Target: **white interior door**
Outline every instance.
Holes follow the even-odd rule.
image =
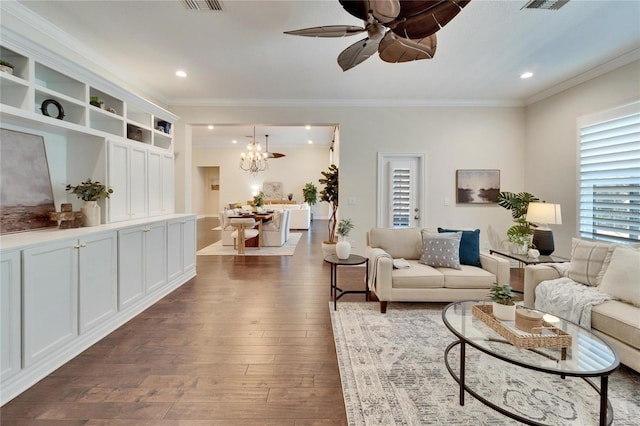
[[[422,227],[424,223],[424,175],[425,154],[408,154],[378,153],[378,213],[377,226],[391,228],[414,227]]]

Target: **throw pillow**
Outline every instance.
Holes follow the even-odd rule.
[[[606,243],[599,243],[572,238],[572,245],[571,260],[568,273],[568,277],[577,282],[590,286],[596,286],[599,284],[598,279],[598,275],[606,258],[607,254],[610,249],[611,245]]]
[[[422,250],[422,254],[419,261],[420,263],[435,267],[444,267],[456,269],[461,269],[459,254],[460,241],[462,236],[462,232],[448,233],[433,233],[423,232],[422,236],[423,240]]]
[[[460,257],[460,263],[466,265],[481,267],[480,254],[480,230],[478,229],[473,231],[467,230],[459,230],[445,229],[438,227],[438,233],[458,232],[462,232],[462,237],[461,237],[459,253]]]
[[[640,251],[624,247],[616,247],[612,253],[609,265],[603,277],[598,290],[616,297],[625,302],[633,304],[635,306],[640,307]]]

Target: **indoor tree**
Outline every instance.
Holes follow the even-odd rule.
[[[337,216],[337,212],[339,204],[339,191],[338,174],[339,176],[338,168],[335,164],[331,164],[326,171],[322,171],[323,178],[319,179],[319,183],[325,187],[320,192],[320,201],[325,201],[329,203],[331,210],[331,215],[328,223],[329,239],[324,243],[333,244],[337,243],[336,242],[335,234],[336,236]]]

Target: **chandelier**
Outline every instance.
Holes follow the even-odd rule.
[[[254,131],[253,140],[248,145],[245,152],[241,152],[240,165],[240,169],[247,171],[255,175],[259,172],[266,170],[268,167],[267,160],[268,154],[262,151],[262,146],[255,140],[255,126]]]

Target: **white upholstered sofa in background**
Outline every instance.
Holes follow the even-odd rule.
[[[423,230],[417,228],[372,228],[366,236],[370,275],[368,284],[379,300],[382,313],[386,312],[387,302],[447,302],[467,300],[480,300],[488,298],[489,290],[495,282],[502,285],[508,283],[510,278],[510,265],[508,260],[487,253],[479,252],[479,230],[469,231],[466,235],[472,243],[478,237],[478,243],[467,251],[474,253],[475,260],[466,264],[457,265],[460,269],[449,267],[431,266],[419,262],[423,252]],[[394,269],[393,259],[405,259],[409,267]],[[424,230],[427,233],[437,238],[438,230]]]
[[[310,226],[311,216],[311,211],[308,204],[287,204],[269,203],[265,203],[263,207],[269,210],[279,211],[286,210],[291,210],[289,229],[299,229],[308,230]]]
[[[529,265],[525,267],[524,288],[524,305],[549,311],[549,307],[554,307],[559,311],[550,313],[577,322],[582,322],[568,316],[577,315],[576,305],[586,302],[589,293],[593,294],[589,323],[582,326],[590,327],[592,332],[606,341],[618,351],[622,363],[640,372],[640,248],[574,239],[572,243],[571,261],[563,268],[556,264]],[[613,298],[603,301],[598,292]],[[580,311],[580,320],[589,318],[587,314]]]

